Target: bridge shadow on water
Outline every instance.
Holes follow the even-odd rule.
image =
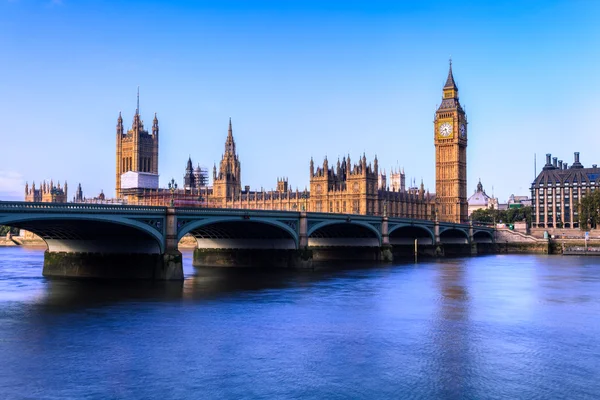
[[[44,292],[35,303],[35,308],[44,313],[66,313],[83,311],[87,309],[110,307],[125,304],[196,302],[211,301],[226,298],[233,298],[237,296],[259,291],[306,287],[330,280],[349,278],[356,279],[367,278],[378,271],[402,268],[410,269],[416,265],[412,261],[407,260],[388,264],[379,264],[370,262],[318,263],[313,270],[299,270],[246,268],[200,268],[186,267],[186,277],[184,281],[161,282],[143,281],[109,281],[66,279],[46,279]]]

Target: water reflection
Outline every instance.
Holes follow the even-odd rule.
[[[0,398],[162,398],[282,398],[335,399],[358,398],[466,399],[495,398],[594,398],[600,389],[596,368],[600,365],[600,347],[596,338],[600,335],[600,264],[593,259],[528,256],[497,256],[431,261],[412,265],[322,269],[317,271],[265,271],[249,269],[192,269],[189,254],[184,254],[185,282],[105,282],[66,280],[48,280],[41,277],[42,253],[0,250],[0,360],[10,368],[0,368]]]
[[[267,290],[280,290],[288,288],[301,288],[332,279],[339,279],[347,274],[357,278],[365,270],[380,270],[385,267],[375,265],[371,266],[364,264],[344,267],[324,268],[315,271],[277,270],[268,270],[249,268],[212,268],[190,269],[184,281],[164,282],[138,281],[103,281],[68,279],[39,279],[44,282],[36,296],[35,304],[44,312],[71,312],[83,309],[111,306],[122,304],[150,302],[198,302],[229,298]]]
[[[473,355],[471,349],[473,338],[471,333],[469,309],[470,305],[470,300],[466,282],[467,276],[464,259],[444,260],[439,265],[439,272],[435,283],[438,296],[436,303],[438,307],[437,315],[432,321],[431,331],[429,335],[432,348],[430,354],[431,360],[427,367],[434,378],[434,386],[438,398],[471,398],[472,396],[466,383],[471,380],[470,376],[473,369]]]

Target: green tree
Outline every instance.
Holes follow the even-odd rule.
[[[511,208],[507,210],[499,210],[492,208],[475,210],[471,215],[471,219],[475,222],[490,224],[494,223],[512,223],[522,221],[526,221],[529,225],[531,222],[532,210],[530,206],[518,208]]]
[[[580,229],[585,230],[596,228],[599,221],[600,197],[600,191],[597,190],[593,191],[587,191],[582,197],[578,206],[579,218],[579,223]]]
[[[489,224],[502,222],[506,222],[506,212],[494,209],[493,207],[489,209],[483,209],[475,210],[471,215],[472,222],[476,222]]]
[[[14,231],[14,229],[8,226],[6,226],[0,225],[0,236],[6,236],[8,232],[12,230]]]
[[[509,208],[506,212],[506,222],[511,223],[525,221],[529,224],[531,223],[532,215],[532,209],[529,205],[524,207],[516,208]]]

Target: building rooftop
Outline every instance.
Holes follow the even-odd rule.
[[[561,185],[567,183],[571,185],[578,184],[590,185],[593,182],[599,182],[600,174],[600,170],[595,163],[590,168],[586,168],[579,162],[579,152],[574,152],[574,163],[569,167],[567,163],[564,163],[556,157],[552,158],[550,154],[546,154],[546,163],[541,171],[532,184],[532,187],[536,187],[548,185]]]

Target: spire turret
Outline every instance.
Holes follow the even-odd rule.
[[[452,89],[456,91],[458,90],[458,89],[455,83],[452,70],[452,60],[450,57],[449,64],[449,70],[447,80],[444,86],[444,89]]]
[[[225,154],[230,154],[233,156],[237,155],[236,154],[235,147],[235,142],[233,136],[232,129],[232,125],[231,116],[229,119],[228,133],[225,145]]]
[[[120,111],[119,114],[117,122],[116,131],[117,129],[117,134],[123,134],[124,131],[123,126],[123,121],[122,116]]]

